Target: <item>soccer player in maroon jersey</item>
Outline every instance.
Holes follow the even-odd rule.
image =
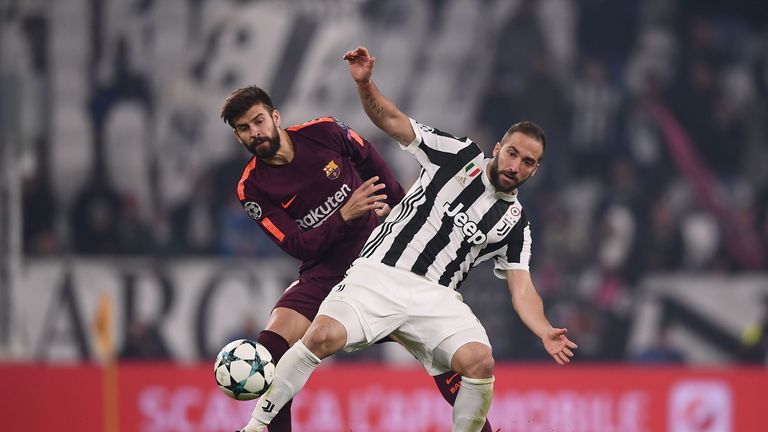
[[[255,85],[235,90],[228,98],[221,111],[221,118],[233,128],[235,136],[254,156],[247,165],[237,186],[237,195],[247,213],[283,251],[302,261],[298,280],[288,287],[273,309],[265,329],[259,334],[257,341],[269,350],[277,362],[288,349],[303,336],[331,288],[340,282],[378,222],[378,217],[386,215],[404,196],[404,191],[373,146],[344,124],[332,117],[324,117],[299,125],[282,128],[280,115],[267,92]],[[443,396],[453,405],[459,385],[451,371],[434,378]],[[290,401],[269,424],[270,432],[287,432],[291,430]],[[487,422],[483,432],[491,432],[491,426]]]

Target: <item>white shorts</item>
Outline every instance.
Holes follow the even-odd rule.
[[[388,266],[381,263],[361,258],[356,261],[342,281],[334,287],[320,306],[317,315],[326,315],[340,322],[347,330],[348,339],[344,350],[352,351],[364,348],[391,334],[395,335],[410,353],[417,358],[432,376],[451,370],[451,359],[460,346],[470,342],[477,342],[491,346],[484,328],[458,292],[407,271]]]

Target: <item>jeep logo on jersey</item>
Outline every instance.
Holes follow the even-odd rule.
[[[458,203],[454,209],[450,209],[450,203],[444,203],[444,209],[447,215],[453,219],[454,225],[460,228],[462,233],[469,243],[476,245],[480,245],[486,242],[487,239],[486,234],[479,230],[477,224],[469,219],[468,215],[464,212],[461,212],[463,205],[462,203]]]
[[[311,211],[300,219],[295,220],[300,227],[305,230],[313,228],[320,225],[326,219],[337,210],[350,194],[351,190],[350,186],[345,183],[341,188],[332,195],[326,199],[324,203]]]
[[[262,216],[262,211],[259,205],[254,202],[250,201],[243,204],[245,210],[249,217],[256,221],[260,220]]]
[[[334,180],[339,177],[340,172],[340,168],[339,167],[335,162],[336,161],[332,160],[323,168],[323,170],[325,174],[329,179]]]

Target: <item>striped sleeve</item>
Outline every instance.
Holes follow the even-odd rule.
[[[508,242],[505,248],[502,248],[496,256],[494,266],[494,275],[501,279],[506,279],[506,270],[524,270],[529,271],[529,266],[532,242],[530,225],[527,218],[523,217],[516,225],[512,232],[508,235]]]
[[[481,149],[473,142],[467,138],[460,138],[430,126],[419,123],[413,119],[409,119],[415,135],[414,140],[407,145],[400,145],[404,150],[414,156],[420,164],[430,175],[439,169],[444,167],[453,169],[463,165],[482,153]]]

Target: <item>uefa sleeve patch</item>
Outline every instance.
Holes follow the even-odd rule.
[[[245,210],[249,217],[258,222],[262,217],[262,210],[260,206],[254,202],[250,201],[243,204]]]
[[[423,131],[427,133],[434,133],[435,131],[435,129],[433,127],[419,123],[419,128]]]
[[[336,124],[341,128],[346,130],[347,128],[348,130],[348,126],[345,124],[340,120],[334,117],[332,117]]]

